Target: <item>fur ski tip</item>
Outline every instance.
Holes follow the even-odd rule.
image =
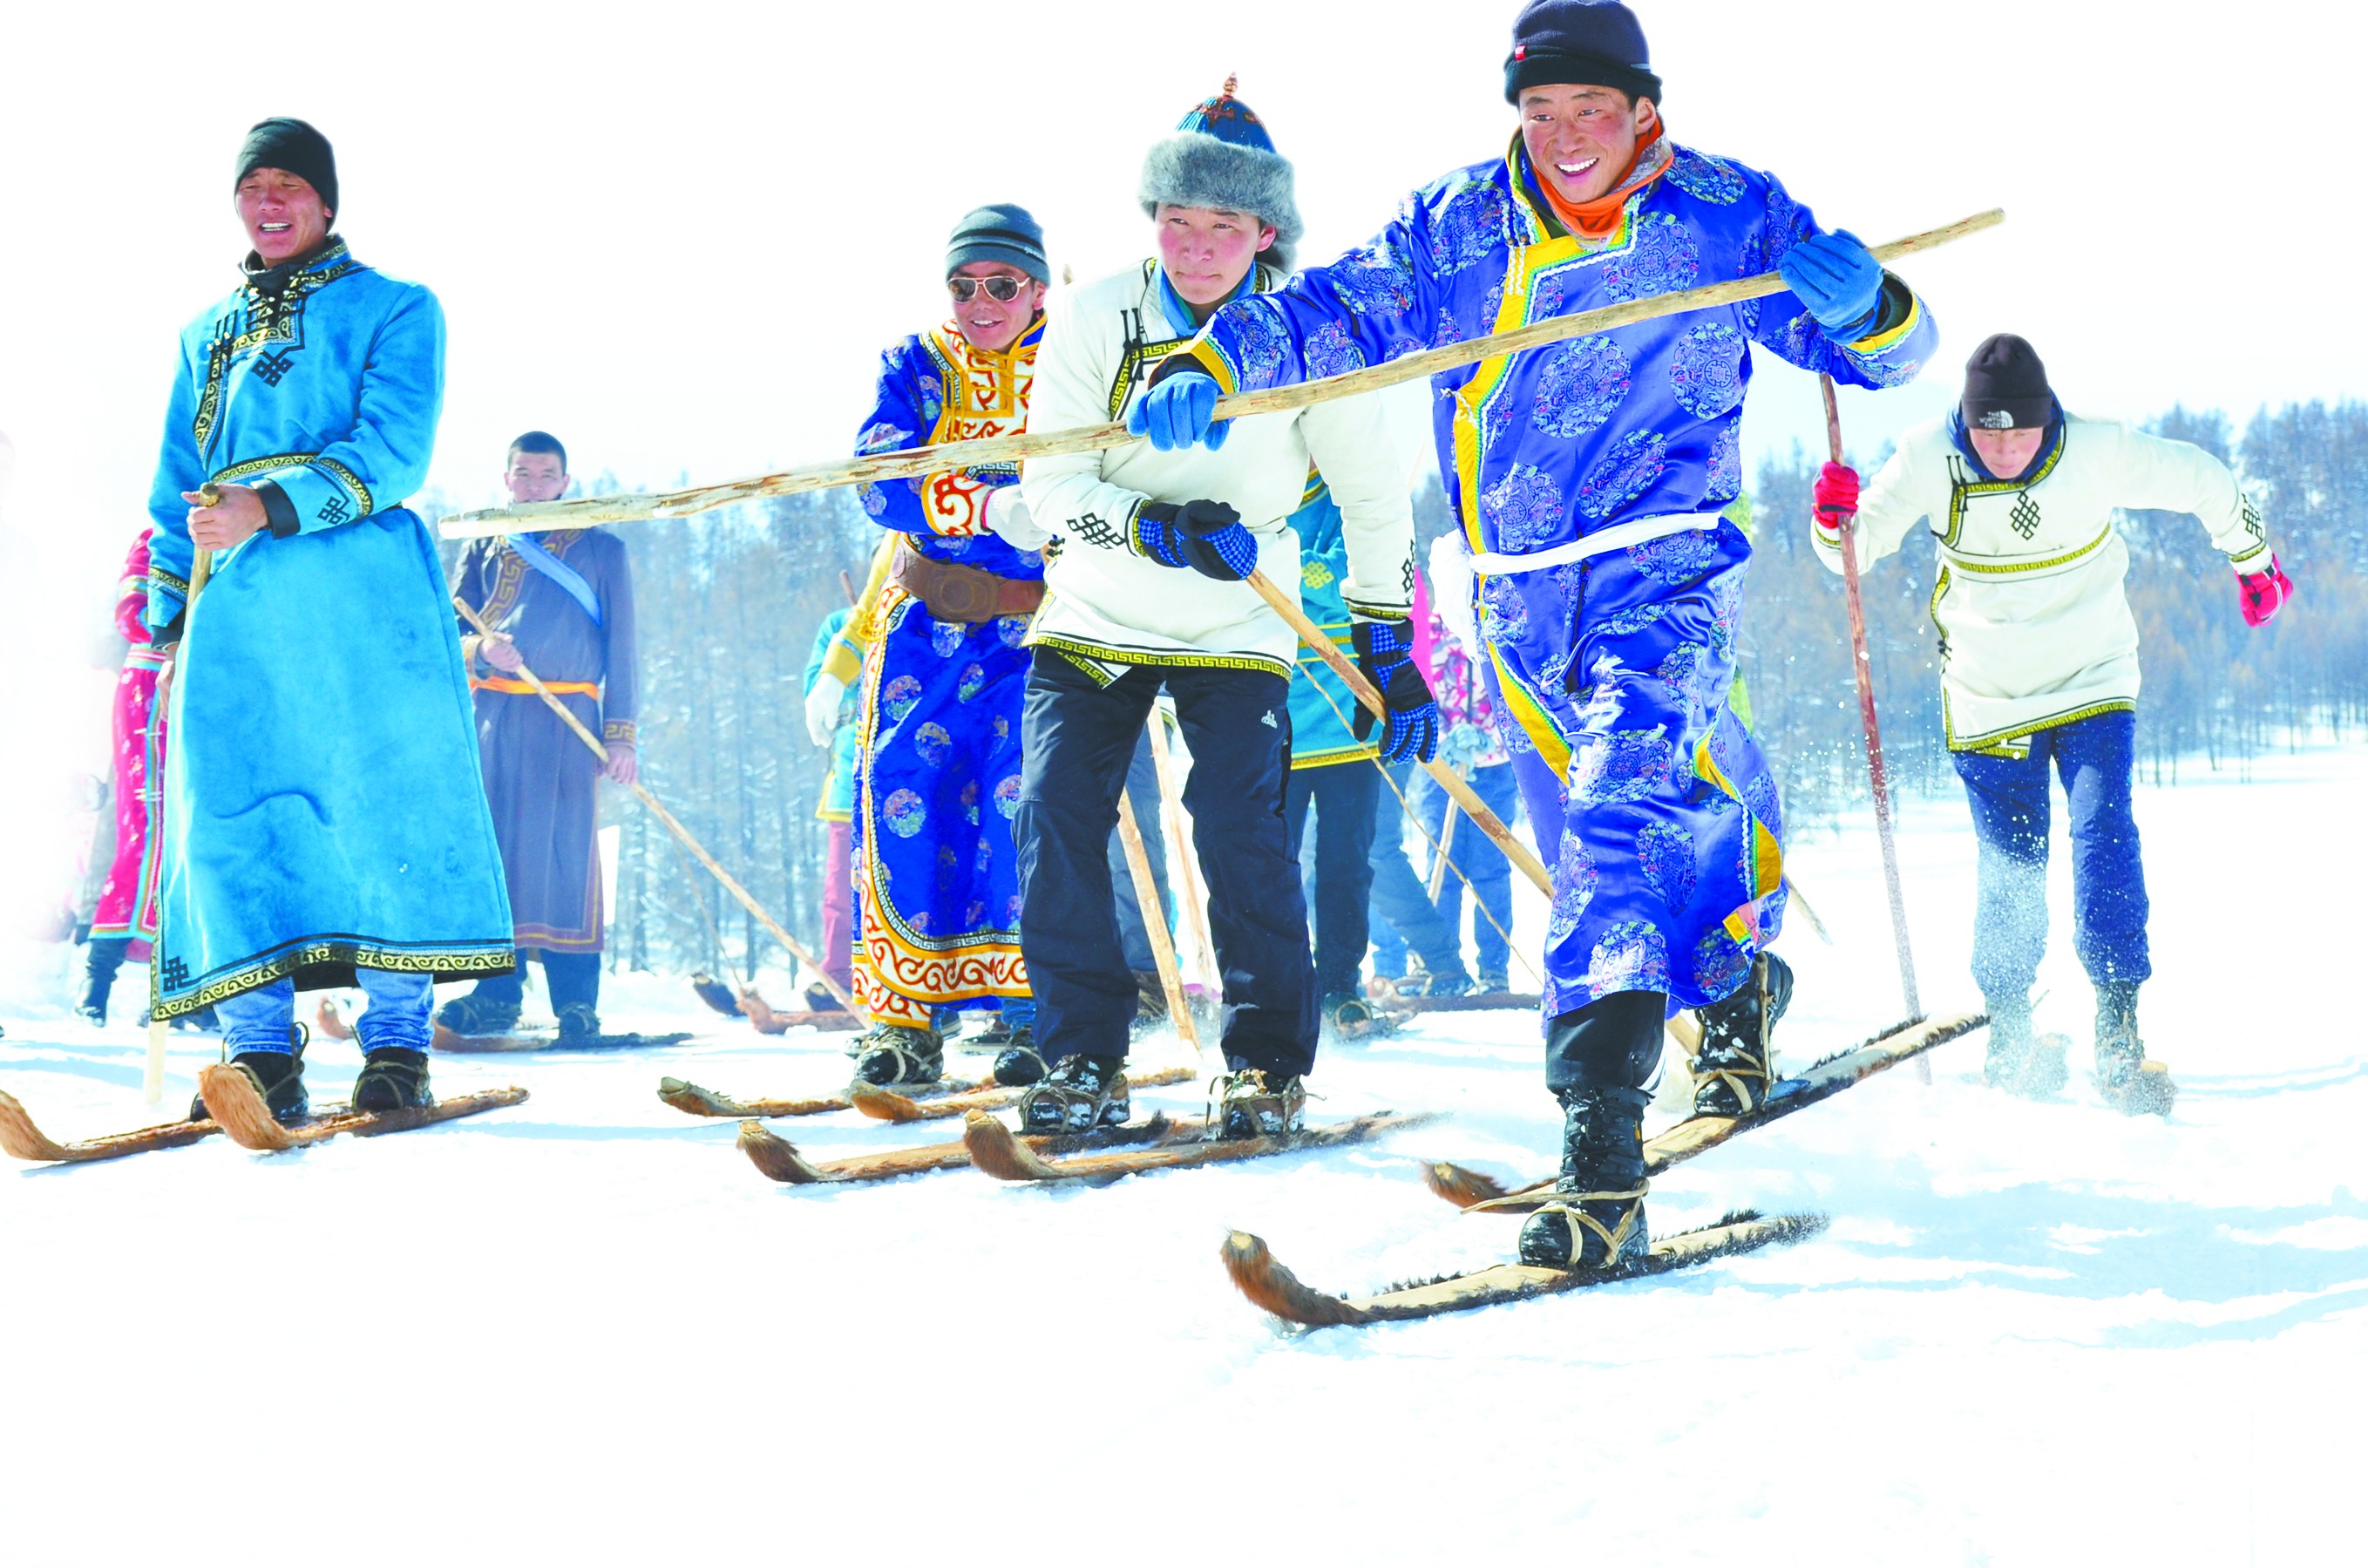
[[[255,1152],[278,1152],[295,1146],[288,1134],[272,1115],[252,1076],[244,1069],[224,1062],[203,1067],[199,1077],[199,1093],[211,1117],[236,1144]]]
[[[1061,1173],[1042,1160],[995,1117],[984,1111],[972,1111],[966,1115],[962,1141],[974,1167],[994,1179],[1008,1182],[1030,1182],[1058,1179]]]
[[[318,1032],[325,1038],[340,1040],[351,1040],[354,1037],[354,1030],[336,1008],[330,997],[323,996],[318,1003],[315,1020]]]
[[[734,1012],[746,1017],[757,1032],[770,1036],[785,1034],[791,1026],[788,1021],[778,1015],[752,985],[741,994]]]
[[[763,1176],[774,1181],[791,1185],[808,1185],[826,1182],[829,1178],[805,1159],[790,1142],[770,1131],[760,1120],[751,1119],[742,1121],[736,1144]]]
[[[1425,1181],[1434,1194],[1460,1209],[1468,1209],[1477,1204],[1504,1197],[1507,1192],[1502,1184],[1488,1176],[1449,1162],[1428,1162],[1424,1167]]]
[[[848,1096],[855,1109],[870,1118],[893,1123],[905,1123],[929,1119],[922,1108],[911,1098],[886,1089],[860,1083],[850,1087]]]
[[[737,1102],[727,1096],[677,1078],[662,1077],[657,1094],[662,1102],[687,1114],[704,1117],[725,1118],[745,1114]]]
[[[743,1008],[729,988],[703,971],[696,971],[690,977],[691,987],[700,1000],[719,1015],[734,1018],[746,1017]]]
[[[71,1152],[43,1134],[14,1096],[0,1091],[0,1150],[17,1160],[32,1162],[56,1162],[72,1158]]]
[[[1368,1315],[1341,1300],[1318,1293],[1303,1285],[1292,1272],[1275,1259],[1264,1240],[1249,1233],[1231,1231],[1221,1249],[1221,1259],[1235,1286],[1252,1303],[1274,1316],[1309,1326],[1331,1326],[1361,1323]]]

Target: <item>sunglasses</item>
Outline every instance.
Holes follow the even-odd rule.
[[[958,277],[948,278],[948,286],[956,301],[970,302],[983,287],[990,300],[999,302],[1008,302],[1015,300],[1024,286],[1024,280],[1006,275],[998,275],[982,278]]]

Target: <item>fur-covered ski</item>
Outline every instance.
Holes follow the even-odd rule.
[[[211,1120],[180,1120],[63,1144],[46,1136],[14,1096],[0,1091],[0,1151],[17,1160],[39,1163],[78,1163],[105,1160],[186,1146],[222,1132],[221,1125]]]
[[[744,1101],[677,1078],[662,1077],[657,1093],[662,1102],[689,1115],[719,1119],[769,1119],[803,1117],[855,1108],[856,1102],[851,1094],[798,1099],[777,1098]],[[936,1087],[920,1089],[901,1096],[909,1103],[932,1104],[937,1098],[997,1089],[991,1075],[976,1080],[947,1078]]]
[[[529,1030],[493,1036],[469,1036],[457,1034],[438,1025],[435,1028],[431,1048],[437,1052],[453,1054],[481,1054],[636,1050],[677,1045],[694,1038],[688,1032],[648,1035],[634,1033],[602,1034],[563,1040],[553,1031]]]
[[[791,1185],[866,1182],[960,1167],[972,1162],[969,1150],[962,1141],[885,1152],[820,1164],[810,1162],[787,1140],[771,1131],[759,1119],[744,1120],[736,1143],[761,1173],[774,1181]],[[1156,1114],[1146,1121],[1081,1137],[1039,1137],[1024,1140],[1028,1145],[1050,1153],[1074,1153],[1140,1143],[1158,1144],[1200,1137],[1201,1124],[1196,1119],[1175,1123],[1163,1114]]]
[[[1824,1216],[1810,1214],[1765,1217],[1748,1211],[1728,1216],[1716,1224],[1656,1240],[1647,1257],[1614,1269],[1569,1271],[1522,1265],[1498,1265],[1469,1273],[1395,1288],[1368,1298],[1349,1299],[1313,1291],[1273,1257],[1266,1244],[1254,1234],[1233,1231],[1220,1251],[1223,1262],[1236,1287],[1255,1304],[1287,1322],[1320,1327],[1411,1320],[1652,1277],[1814,1234],[1827,1223]]]
[[[1156,1147],[1046,1160],[999,1121],[979,1111],[967,1117],[963,1140],[974,1167],[997,1180],[1009,1182],[1105,1184],[1141,1172],[1190,1167],[1369,1142],[1386,1133],[1433,1120],[1429,1114],[1377,1113],[1282,1136],[1213,1140],[1199,1136],[1197,1122],[1193,1137],[1172,1139]]]
[[[1912,1020],[1823,1061],[1798,1074],[1779,1081],[1764,1106],[1742,1117],[1695,1116],[1647,1141],[1644,1148],[1650,1176],[1738,1136],[1834,1096],[1865,1079],[1987,1025],[1987,1014],[1968,1014],[1930,1020]],[[1544,1177],[1510,1191],[1491,1177],[1445,1161],[1426,1165],[1425,1177],[1435,1194],[1466,1210],[1520,1214],[1531,1213],[1550,1197],[1555,1178]]]
[[[1376,1005],[1390,1012],[1409,1014],[1484,1011],[1536,1011],[1541,1006],[1540,994],[1501,993],[1486,993],[1456,996],[1394,995],[1379,998]]]
[[[257,1152],[279,1152],[316,1143],[344,1134],[372,1136],[398,1132],[474,1115],[522,1102],[529,1097],[527,1089],[515,1086],[439,1100],[429,1107],[381,1113],[337,1110],[284,1128],[272,1117],[252,1077],[240,1068],[218,1063],[200,1070],[199,1090],[215,1122],[240,1146]]]
[[[852,1085],[848,1094],[854,1108],[876,1119],[900,1123],[947,1119],[1006,1108],[1017,1102],[1026,1089],[996,1086],[988,1085],[932,1098],[917,1099],[889,1090]],[[1190,1081],[1197,1074],[1196,1067],[1177,1066],[1145,1073],[1128,1072],[1125,1078],[1132,1088],[1161,1086]]]

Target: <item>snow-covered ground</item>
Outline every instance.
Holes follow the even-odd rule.
[[[670,980],[612,989],[613,1024],[702,1029],[688,1047],[636,1056],[443,1060],[446,1092],[516,1081],[534,1094],[518,1109],[410,1136],[257,1158],[221,1142],[108,1165],[0,1173],[0,1330],[10,1389],[0,1427],[0,1553],[8,1562],[811,1561],[1470,1562],[1516,1542],[1566,1561],[2053,1563],[2338,1561],[2360,1550],[2351,1505],[2368,1391],[2368,1053],[2354,994],[2368,755],[2314,751],[2143,794],[2157,970],[2141,1020],[2184,1089],[2169,1123],[2112,1115],[2079,1078],[2059,1104],[2018,1103],[1977,1085],[1978,1040],[1945,1048],[1929,1088],[1904,1070],[1668,1174],[1653,1191],[1656,1229],[1682,1228],[1741,1205],[1830,1212],[1823,1237],[1670,1278],[1404,1326],[1291,1333],[1241,1301],[1216,1260],[1227,1226],[1256,1230],[1310,1284],[1352,1291],[1504,1256],[1515,1221],[1458,1215],[1426,1192],[1413,1156],[1454,1158],[1517,1176],[1549,1169],[1556,1130],[1528,1017],[1441,1017],[1383,1043],[1327,1051],[1320,1112],[1428,1108],[1446,1119],[1376,1148],[1138,1178],[1091,1192],[1005,1188],[966,1171],[837,1191],[775,1187],[733,1150],[734,1124],[694,1122],[654,1099],[662,1073],[744,1095],[826,1090],[844,1077],[839,1036],[762,1040],[712,1027]],[[1802,988],[1783,1037],[1795,1062],[1868,1034],[1898,1008],[1871,832],[1810,835],[1793,861],[1836,940],[1787,937]],[[139,1031],[0,1015],[0,1082],[63,1137],[141,1124]],[[1904,853],[1929,1008],[1967,1006],[1972,845],[1955,801],[1909,810]],[[775,1126],[822,1158],[923,1140],[848,1115]],[[2088,988],[2065,953],[2050,958],[2041,1022],[2088,1040]],[[352,1049],[324,1042],[311,1072],[317,1098],[343,1090]],[[171,1096],[184,1102],[210,1043],[176,1043]]]

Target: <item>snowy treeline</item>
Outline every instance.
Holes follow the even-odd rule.
[[[2140,512],[2119,519],[2131,552],[2129,592],[2142,638],[2141,764],[2157,780],[2174,781],[2181,760],[2222,767],[2320,725],[2342,733],[2368,722],[2368,403],[2311,403],[2257,413],[2239,440],[2227,415],[2174,409],[2146,426],[2152,433],[2197,443],[2232,465],[2262,503],[2276,551],[2299,587],[2296,602],[2267,630],[2248,630],[2227,567],[2192,517]],[[1820,455],[1795,451],[1763,463],[1754,498],[1756,549],[1741,638],[1755,729],[1781,769],[1788,812],[1798,822],[1865,797],[1866,782],[1841,585],[1814,557],[1804,520]],[[1936,575],[1932,539],[1920,528],[1865,581],[1873,666],[1887,756],[1899,787],[1911,791],[1956,789],[1941,740],[1936,633],[1926,610]]]

